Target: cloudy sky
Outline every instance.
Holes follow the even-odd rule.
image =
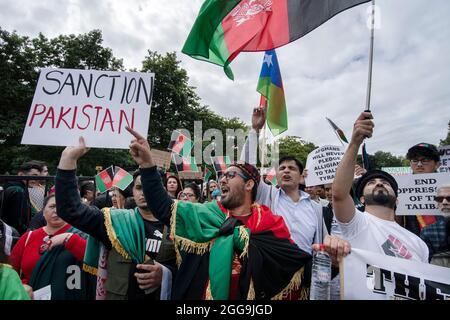
[[[208,105],[225,118],[237,116],[249,124],[251,109],[259,103],[259,97],[255,90],[264,53],[245,53],[238,56],[231,65],[236,81],[230,81],[219,67],[195,60],[181,53],[181,49],[193,23],[203,0],[38,0],[0,0],[0,25],[3,29],[34,37],[40,32],[50,38],[60,34],[85,33],[93,29],[102,29],[105,45],[111,48],[116,57],[123,58],[126,68],[140,68],[148,49],[162,53],[176,51],[190,78],[190,85],[194,86],[204,105]],[[372,98],[372,108],[376,125],[374,137],[366,143],[369,154],[379,150],[389,151],[397,155],[404,155],[410,146],[419,142],[437,143],[446,136],[450,112],[450,0],[377,0],[380,16],[380,28],[376,30]],[[340,144],[325,119],[329,117],[350,137],[354,121],[365,105],[368,67],[369,33],[366,23],[368,18],[367,3],[338,15],[308,35],[277,50],[278,57],[285,88],[289,122],[287,134],[299,136],[318,145]]]

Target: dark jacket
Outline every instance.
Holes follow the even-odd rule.
[[[75,170],[62,170],[58,169],[55,180],[55,184],[56,202],[58,214],[63,220],[80,230],[90,235],[100,241],[110,252],[108,260],[108,279],[105,285],[107,292],[107,299],[128,299],[130,293],[128,289],[131,286],[135,287],[135,282],[131,283],[130,279],[135,279],[133,275],[135,266],[131,265],[131,260],[125,259],[112,249],[112,245],[109,239],[105,225],[103,212],[98,208],[94,206],[89,206],[82,203],[80,197],[78,190]],[[173,272],[175,268],[174,263],[171,265],[165,264],[167,255],[161,253],[156,260],[167,267]],[[162,245],[161,250],[166,246]],[[174,257],[174,251],[172,246],[173,255]]]
[[[2,192],[1,211],[1,219],[6,223],[17,230],[21,236],[23,234],[27,231],[29,223],[31,219],[31,206],[27,186],[21,181],[7,182],[4,187],[4,191]]]

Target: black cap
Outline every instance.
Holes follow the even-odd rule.
[[[422,156],[427,157],[437,162],[440,161],[440,156],[437,148],[435,145],[427,143],[419,143],[410,148],[407,153],[406,158],[409,160],[416,158],[418,156]]]
[[[398,196],[398,185],[394,177],[388,173],[384,171],[380,170],[370,170],[360,177],[357,181],[355,187],[355,193],[358,200],[363,194],[363,190],[366,184],[371,180],[375,178],[380,178],[384,179],[389,182],[389,183],[394,191],[396,196]]]

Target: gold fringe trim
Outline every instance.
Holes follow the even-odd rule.
[[[310,294],[310,288],[305,288],[307,287],[303,288],[302,287],[300,294],[299,300],[309,300]]]
[[[246,230],[245,225],[244,227],[243,225],[239,227],[239,237],[245,241],[245,245],[243,251],[239,257],[240,258],[244,258],[242,257],[248,256],[249,235],[249,234]]]
[[[254,280],[250,279],[250,284],[247,296],[247,300],[255,300],[255,292],[254,288],[253,281]]]
[[[200,255],[204,254],[209,251],[211,246],[212,246],[213,241],[210,241],[202,243],[198,243],[183,237],[177,236],[175,238],[175,242],[178,247],[179,245],[179,249],[188,253],[192,253]]]
[[[92,266],[86,265],[88,264],[83,263],[83,271],[84,271],[91,274],[95,276],[97,276],[98,270],[98,269]]]
[[[112,246],[120,255],[126,259],[130,259],[130,257],[117,238],[117,236],[112,226],[112,223],[110,213],[110,208],[105,208],[101,210],[103,210],[104,216],[105,225],[108,237],[112,244]]]
[[[210,284],[210,280],[208,280],[208,283],[205,296],[205,300],[214,300],[213,296],[212,295]]]
[[[175,240],[175,236],[176,218],[176,214],[178,201],[174,200],[171,206],[170,231],[170,237],[174,242],[174,246],[176,257],[176,263],[178,268],[180,267],[182,260],[179,247]]]
[[[304,270],[304,267],[303,267],[295,273],[290,282],[282,291],[270,299],[275,300],[282,300],[288,297],[289,294],[294,290],[298,290],[300,287]]]

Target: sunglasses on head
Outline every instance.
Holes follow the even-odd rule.
[[[441,203],[442,203],[444,199],[448,201],[446,202],[450,202],[450,196],[445,196],[447,197],[441,196],[435,196],[435,198],[434,198],[436,202]]]

